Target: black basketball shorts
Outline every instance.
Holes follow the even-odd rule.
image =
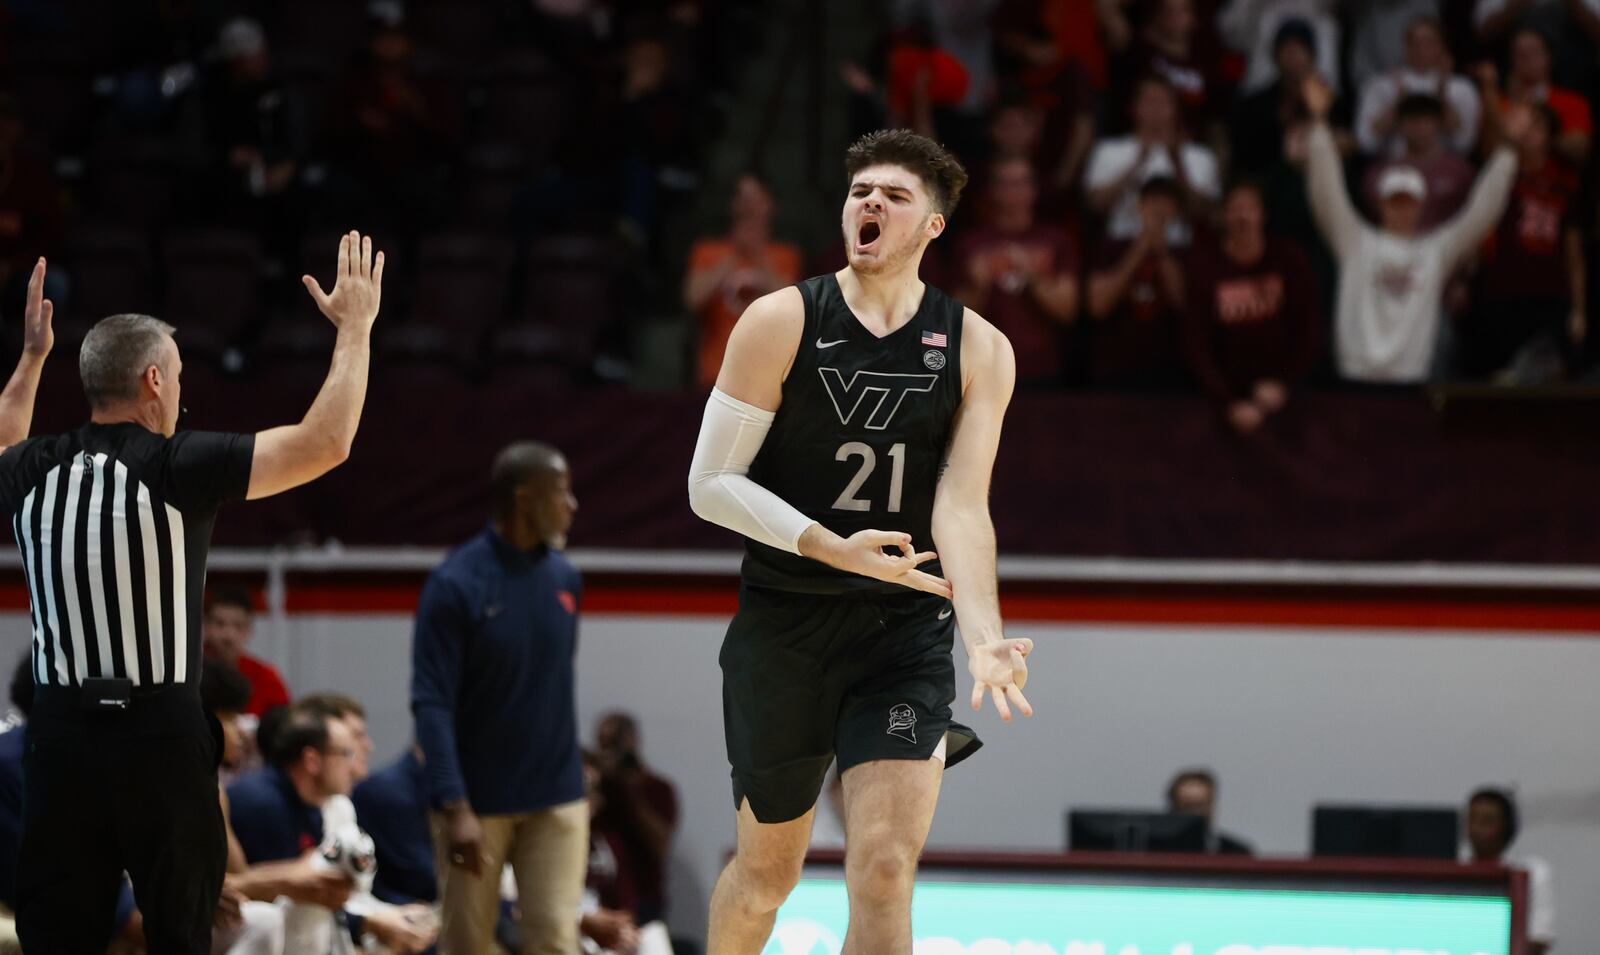
[[[721,651],[725,732],[736,808],[746,800],[758,821],[771,824],[796,819],[814,807],[831,762],[837,757],[840,773],[865,762],[887,759],[927,760],[944,740],[946,767],[956,764],[982,746],[972,729],[951,720],[955,686],[952,652],[955,630],[950,601],[908,589],[904,594],[808,595],[745,587]]]

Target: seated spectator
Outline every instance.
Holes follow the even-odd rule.
[[[1219,79],[1213,75],[1214,51],[1203,49],[1194,0],[1151,0],[1136,36],[1132,38],[1127,50],[1116,60],[1113,104],[1120,114],[1125,112],[1141,77],[1158,76],[1176,92],[1185,126],[1197,134],[1204,132],[1217,116],[1222,97],[1217,88]]]
[[[207,221],[253,224],[276,250],[287,251],[299,237],[301,224],[297,185],[309,144],[309,132],[304,102],[274,72],[266,34],[258,22],[241,16],[225,24],[218,39],[219,65],[201,82],[201,127],[191,134],[208,159],[203,189],[195,193],[194,213]]]
[[[230,828],[228,834],[230,857],[213,930],[213,952],[219,955],[260,955],[283,952],[284,919],[281,910],[271,901],[252,898],[238,879],[248,871],[248,864],[236,853],[237,843]],[[238,719],[253,692],[249,681],[235,669],[215,660],[204,661],[200,688],[201,704],[217,721],[221,736],[220,764],[227,767],[236,767],[244,753],[244,734]],[[218,789],[225,818],[227,810],[226,796]]]
[[[892,126],[909,128],[931,138],[946,139],[940,130],[950,128],[949,119],[943,124],[937,122],[965,102],[969,94],[970,78],[962,61],[940,46],[934,35],[930,18],[916,17],[908,27],[897,31],[888,51],[885,98],[889,122]]]
[[[1338,154],[1325,120],[1333,95],[1324,83],[1308,81],[1305,98],[1317,122],[1310,139],[1309,201],[1341,267],[1334,328],[1338,371],[1348,380],[1377,383],[1419,383],[1427,378],[1434,363],[1443,286],[1456,267],[1470,254],[1503,211],[1515,173],[1515,155],[1506,147],[1496,151],[1460,214],[1435,230],[1423,231],[1419,225],[1427,185],[1420,172],[1406,167],[1390,169],[1378,184],[1381,220],[1377,228],[1362,220],[1349,199]],[[1522,108],[1505,116],[1506,134],[1518,142],[1532,121]]]
[[[359,944],[366,933],[399,952],[420,953],[432,944],[434,934],[416,909],[386,905],[355,894],[356,884],[342,869],[321,863],[319,856],[329,834],[324,825],[324,810],[353,823],[356,815],[348,800],[358,753],[357,740],[345,721],[294,708],[274,735],[268,768],[241,778],[227,789],[230,823],[247,862],[254,869],[266,863],[289,863],[256,872],[258,880],[283,879],[288,896],[301,905],[346,912],[352,940]],[[287,919],[292,937],[300,920],[290,913]]]
[[[1569,162],[1580,168],[1587,164],[1592,142],[1593,118],[1589,101],[1576,91],[1555,84],[1552,77],[1550,40],[1538,29],[1525,28],[1515,31],[1511,41],[1509,67],[1501,99],[1502,106],[1517,102],[1532,107],[1548,105],[1559,117],[1561,133],[1556,142],[1557,151]],[[1491,83],[1492,66],[1486,66],[1480,76],[1480,83]]]
[[[419,747],[413,745],[391,764],[381,769],[355,787],[352,797],[360,827],[372,837],[377,857],[377,871],[372,891],[376,897],[391,903],[436,902],[438,895],[434,847],[428,821],[429,808],[423,758]]]
[[[1400,69],[1405,62],[1409,29],[1416,21],[1426,18],[1439,19],[1441,12],[1441,0],[1352,0],[1346,4],[1349,39],[1347,89],[1363,90],[1379,75]],[[1441,38],[1447,51],[1451,45],[1444,39],[1441,21]]]
[[[258,720],[267,710],[289,704],[289,695],[285,684],[276,667],[245,652],[253,633],[254,605],[249,594],[240,589],[214,588],[209,593],[203,623],[203,648],[206,655],[236,669],[248,679],[253,690],[244,712]]]
[[[1088,3],[1081,0],[1004,0],[994,18],[995,47],[1002,66],[1028,92],[1029,100],[1049,111],[1059,107],[1062,84],[1074,82],[1069,75],[1078,70],[1096,90],[1105,87],[1107,80],[1107,55],[1102,2]],[[1122,35],[1116,37],[1118,50],[1131,41],[1131,31],[1124,22]]]
[[[1424,230],[1435,228],[1456,214],[1466,201],[1477,172],[1467,161],[1447,147],[1444,140],[1445,112],[1440,100],[1425,94],[1407,94],[1395,107],[1395,131],[1401,148],[1398,155],[1373,164],[1368,170],[1363,187],[1363,196],[1368,207],[1375,211],[1379,208],[1378,184],[1391,169],[1400,168],[1414,169],[1421,174],[1426,188],[1418,228]]]
[[[368,732],[365,709],[360,702],[347,695],[328,691],[323,691],[306,695],[296,705],[309,712],[320,714],[326,718],[342,721],[349,729],[355,743],[356,755],[352,770],[354,781],[358,784],[370,775],[370,758],[375,746]]]
[[[413,39],[399,22],[376,23],[363,56],[344,79],[335,97],[328,127],[331,133],[330,150],[339,175],[336,193],[352,204],[349,213],[392,226],[416,226],[440,220],[444,211],[445,164],[459,133],[454,117],[429,95],[415,74]]]
[[[1498,383],[1532,385],[1556,380],[1575,360],[1586,335],[1587,273],[1582,234],[1579,173],[1554,152],[1560,122],[1551,108],[1534,109],[1532,126],[1518,147],[1518,175],[1503,217],[1485,241],[1479,258],[1473,309],[1462,335],[1464,371],[1472,376],[1493,375]]]
[[[590,849],[585,888],[579,916],[579,934],[602,950],[631,951],[637,947],[639,939],[639,924],[634,914],[638,901],[638,887],[634,880],[635,867],[627,845],[616,833],[602,831],[599,820],[608,809],[601,761],[596,754],[585,752],[583,771],[591,810]]]
[[[1058,123],[1047,125],[1047,115],[1042,108],[1020,97],[1002,101],[989,118],[987,148],[983,157],[967,166],[974,182],[989,182],[989,168],[1004,160],[1023,159],[1032,166],[1041,189],[1040,212],[1066,214],[1073,203],[1073,194],[1095,134],[1093,91],[1084,86],[1074,86],[1085,95],[1074,97],[1060,114]]]
[[[1184,304],[1185,280],[1179,258],[1169,242],[1171,221],[1179,215],[1180,189],[1171,178],[1159,177],[1144,182],[1135,207],[1142,225],[1134,240],[1106,239],[1096,251],[1088,284],[1088,310],[1091,321],[1091,383],[1104,387],[1169,388],[1181,381],[1178,321]]]
[[[1555,945],[1554,920],[1554,895],[1551,871],[1547,863],[1536,857],[1507,854],[1519,833],[1519,812],[1513,796],[1505,790],[1486,787],[1477,790],[1469,798],[1466,817],[1467,845],[1462,854],[1462,862],[1496,863],[1524,870],[1528,876],[1527,917],[1527,944],[1525,950],[1530,955],[1544,955]]]
[[[1224,409],[1230,425],[1240,433],[1251,433],[1286,405],[1291,391],[1310,375],[1316,365],[1323,335],[1323,320],[1310,267],[1304,254],[1292,241],[1277,239],[1269,242],[1265,231],[1266,209],[1260,188],[1250,182],[1234,186],[1224,199],[1222,241],[1198,245],[1191,257],[1187,274],[1188,304],[1184,318],[1185,344],[1191,372],[1204,391]]]
[[[775,205],[767,188],[755,175],[747,174],[738,178],[731,204],[732,222],[728,238],[698,240],[690,250],[683,292],[685,309],[699,318],[699,339],[696,384],[706,390],[714,385],[731,330],[751,300],[799,280],[801,254],[794,245],[772,240],[770,227]]]
[[[1010,339],[1018,355],[1017,383],[1034,385],[1060,383],[1064,373],[1065,329],[1076,319],[1078,303],[1077,270],[1079,256],[1067,230],[1035,221],[1035,205],[1038,194],[1032,165],[1020,158],[1001,160],[990,167],[983,224],[965,233],[957,246],[956,261],[960,270],[959,296],[965,304],[986,316]]]
[[[1217,26],[1223,42],[1234,51],[1247,57],[1245,72],[1239,88],[1240,94],[1247,95],[1269,85],[1273,77],[1273,48],[1281,25],[1290,20],[1300,20],[1308,24],[1314,35],[1316,69],[1332,89],[1340,89],[1340,32],[1336,0],[1232,0],[1218,13]]]
[[[1600,5],[1591,0],[1477,0],[1472,7],[1472,22],[1482,49],[1491,51],[1498,50],[1506,39],[1522,29],[1535,29],[1549,42],[1557,81],[1567,86],[1586,85],[1593,67],[1596,45],[1600,43]]]
[[[1270,84],[1240,100],[1234,111],[1230,126],[1233,168],[1240,174],[1264,177],[1276,165],[1285,161],[1287,138],[1291,130],[1303,124],[1309,115],[1302,101],[1302,92],[1306,79],[1315,74],[1314,38],[1311,26],[1302,19],[1289,19],[1281,24],[1274,38],[1273,53],[1277,76]]]
[[[1202,218],[1219,195],[1220,184],[1217,160],[1210,149],[1189,141],[1181,129],[1175,92],[1164,80],[1148,76],[1138,83],[1132,104],[1133,128],[1131,135],[1098,141],[1091,150],[1083,184],[1090,209],[1106,218],[1105,233],[1111,240],[1130,241],[1140,234],[1144,221],[1139,211],[1141,187],[1153,177],[1167,178],[1175,190],[1176,204],[1167,225],[1166,245],[1187,246],[1191,236],[1189,221]]]
[[[626,876],[634,895],[631,905],[625,905],[640,926],[664,918],[667,863],[679,816],[677,793],[672,783],[649,768],[642,760],[638,722],[629,714],[614,711],[601,717],[596,729],[596,764],[601,772],[600,793],[603,803],[591,823],[591,831],[625,850],[619,861],[630,870]]]
[[[1230,854],[1249,855],[1254,853],[1249,844],[1217,829],[1214,823],[1218,787],[1214,773],[1206,769],[1190,769],[1178,773],[1169,784],[1167,791],[1167,807],[1169,812],[1196,815],[1204,818],[1207,828],[1207,852],[1217,854]]]
[[[1425,96],[1441,104],[1442,134],[1450,149],[1459,154],[1469,155],[1478,143],[1480,104],[1477,91],[1469,80],[1453,73],[1453,64],[1439,20],[1431,15],[1413,21],[1406,29],[1404,66],[1376,75],[1361,88],[1355,127],[1357,141],[1363,151],[1373,155],[1400,155],[1408,144],[1400,127],[1404,121],[1400,107],[1412,96]]]

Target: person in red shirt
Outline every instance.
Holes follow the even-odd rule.
[[[1077,250],[1067,230],[1037,222],[1034,209],[1038,194],[1034,169],[1024,157],[1012,157],[998,161],[990,168],[985,222],[965,235],[956,250],[962,281],[958,295],[967,306],[985,315],[1010,339],[1017,355],[1018,384],[1050,384],[1059,382],[1064,372],[1065,331],[1076,319],[1078,309]]]
[[[590,825],[595,838],[608,840],[617,860],[617,888],[626,890],[610,896],[602,892],[602,904],[628,910],[640,926],[663,918],[666,906],[666,873],[671,844],[679,819],[678,796],[672,782],[651,770],[641,759],[639,726],[632,714],[613,712],[601,716],[596,729],[596,760],[601,773],[599,794],[603,800]]]
[[[1224,409],[1229,424],[1240,433],[1251,433],[1286,405],[1291,389],[1312,372],[1321,346],[1323,322],[1309,263],[1301,249],[1290,240],[1268,240],[1265,231],[1266,209],[1261,189],[1253,183],[1236,184],[1224,198],[1221,241],[1196,244],[1188,267],[1188,304],[1183,318],[1184,345],[1189,367],[1202,389]]]
[[[1555,141],[1555,151],[1579,169],[1587,162],[1592,142],[1593,118],[1588,100],[1578,92],[1555,85],[1552,79],[1552,56],[1550,43],[1542,32],[1533,28],[1523,28],[1513,35],[1510,50],[1509,70],[1506,80],[1502,106],[1520,102],[1530,106],[1547,105],[1559,119],[1560,134]],[[1480,83],[1491,84],[1492,66],[1480,67]],[[1483,123],[1484,135],[1492,135],[1489,123]],[[1487,88],[1482,95],[1486,101],[1491,97]]]
[[[1106,240],[1096,251],[1088,285],[1088,312],[1092,322],[1091,383],[1099,386],[1162,389],[1175,386],[1182,378],[1178,344],[1178,319],[1185,302],[1185,278],[1177,253],[1168,245],[1168,225],[1179,215],[1180,193],[1177,184],[1169,177],[1159,176],[1147,180],[1140,189],[1137,208],[1141,227],[1135,240]]]
[[[253,692],[243,712],[258,719],[269,710],[290,704],[290,696],[281,675],[271,664],[244,653],[253,631],[254,606],[249,594],[241,590],[217,588],[210,592],[204,617],[203,646],[206,655],[235,668],[249,680]]]
[[[1559,155],[1560,120],[1554,108],[1547,106],[1534,110],[1535,123],[1519,145],[1519,169],[1510,200],[1497,227],[1486,237],[1479,261],[1473,307],[1463,330],[1463,371],[1472,376],[1493,375],[1502,383],[1539,384],[1561,376],[1563,361],[1570,366],[1586,335],[1587,274],[1580,220],[1587,205],[1581,201],[1580,173]]]

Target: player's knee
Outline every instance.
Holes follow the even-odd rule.
[[[800,879],[803,861],[803,855],[795,859],[784,859],[773,857],[759,857],[749,854],[739,854],[736,861],[747,904],[751,910],[759,912],[776,911],[787,898]]]
[[[891,839],[862,841],[857,845],[850,846],[847,852],[847,881],[850,894],[857,901],[879,905],[892,905],[907,902],[911,897],[917,865],[918,851],[908,841]]]

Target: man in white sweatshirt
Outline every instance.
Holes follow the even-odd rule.
[[[1341,161],[1325,119],[1333,98],[1327,86],[1314,74],[1307,82],[1304,100],[1315,121],[1309,141],[1309,199],[1317,222],[1340,265],[1335,324],[1336,357],[1340,374],[1351,381],[1408,385],[1426,380],[1432,367],[1439,330],[1442,290],[1453,269],[1476,248],[1503,213],[1516,172],[1514,145],[1528,132],[1532,118],[1525,108],[1508,109],[1502,117],[1505,144],[1495,150],[1461,211],[1434,230],[1420,231],[1418,225],[1427,185],[1418,171],[1401,165],[1387,169],[1377,184],[1381,222],[1377,227],[1361,219],[1350,199],[1343,178]]]

